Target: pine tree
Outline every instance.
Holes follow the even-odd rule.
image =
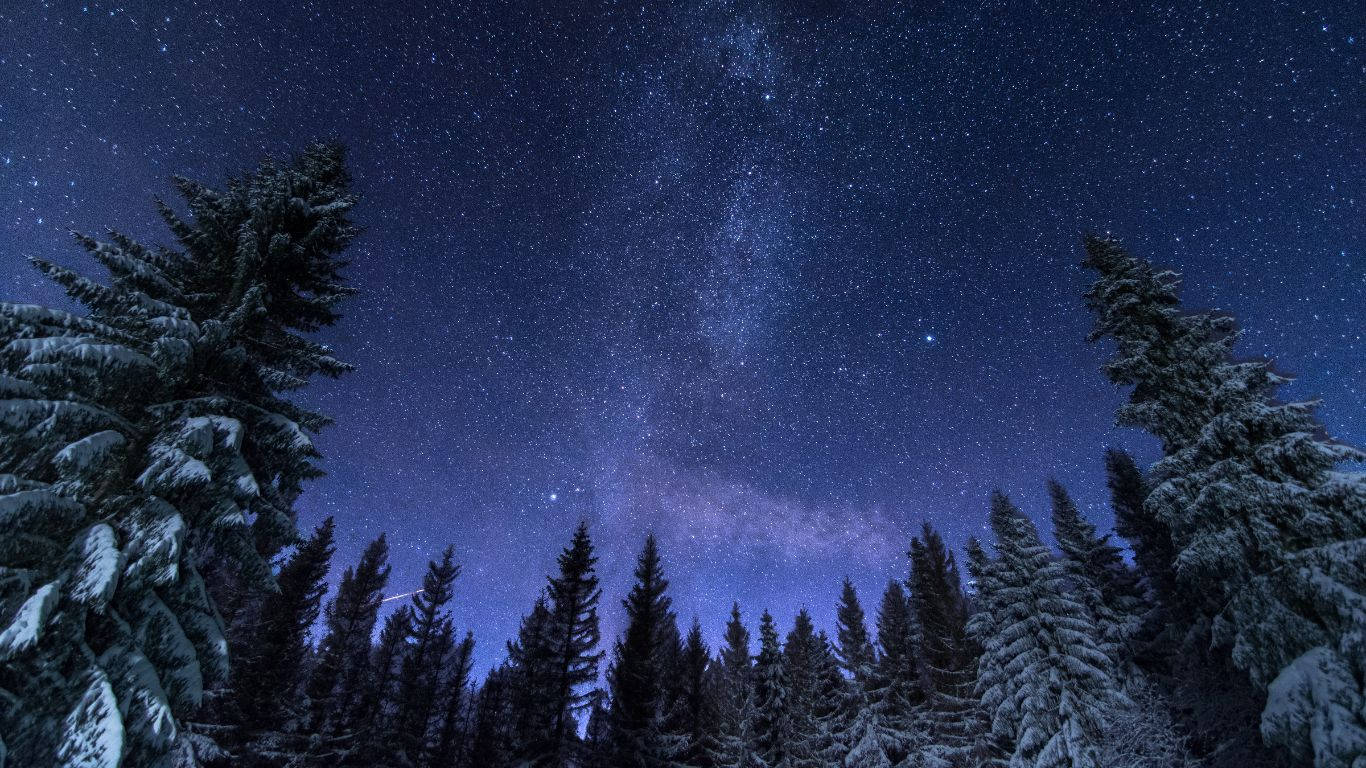
[[[716,703],[718,726],[711,752],[713,764],[719,768],[753,768],[758,764],[759,756],[756,740],[752,658],[750,652],[750,635],[744,624],[738,603],[733,603],[731,615],[726,627],[725,645],[720,651],[712,688]]]
[[[311,652],[309,633],[319,614],[321,600],[326,590],[325,581],[333,552],[334,522],[330,516],[282,565],[276,578],[277,590],[266,598],[256,630],[256,642],[241,654],[233,684],[240,713],[238,741],[243,744],[247,765],[259,760],[264,764],[280,764],[303,752],[303,746],[297,735],[307,727],[306,699],[300,696],[304,682],[304,664]]]
[[[429,562],[421,590],[411,597],[409,630],[397,680],[396,717],[393,724],[396,746],[409,762],[415,762],[427,747],[443,666],[454,647],[453,628],[446,606],[453,596],[453,584],[460,572],[460,566],[454,563],[454,549],[449,545],[444,551],[440,562]]]
[[[868,631],[865,614],[851,581],[846,577],[843,582],[841,597],[837,610],[837,656],[843,669],[861,683],[872,675],[876,659]]]
[[[783,664],[789,688],[788,710],[793,736],[788,747],[789,761],[793,768],[806,768],[819,763],[821,725],[817,720],[818,698],[821,694],[818,665],[823,649],[824,640],[816,634],[810,614],[803,607],[795,617],[793,628],[788,634],[783,645]]]
[[[970,614],[967,629],[970,637],[980,651],[974,684],[975,706],[965,723],[966,731],[972,739],[971,756],[975,765],[999,768],[1009,763],[1009,757],[1014,751],[1014,737],[1006,728],[997,733],[993,728],[996,712],[983,695],[1006,679],[1005,665],[1009,657],[1003,646],[1003,637],[996,620],[1005,612],[1000,600],[1002,585],[998,575],[999,564],[991,559],[975,537],[970,537],[966,545],[969,572],[975,592],[975,611]]]
[[[1118,668],[1128,665],[1131,660],[1131,644],[1137,632],[1142,609],[1136,580],[1124,561],[1120,550],[1109,543],[1108,536],[1098,536],[1094,525],[1084,519],[1064,487],[1051,478],[1047,483],[1052,505],[1051,516],[1055,538],[1061,551],[1074,596],[1086,609],[1097,624],[1101,649]]]
[[[1100,649],[1097,632],[1084,606],[1067,595],[1065,568],[1051,556],[1032,523],[999,491],[993,493],[990,521],[999,555],[991,570],[990,598],[983,609],[991,614],[988,620],[995,633],[985,649],[979,679],[982,701],[992,716],[992,730],[998,737],[1015,745],[1011,764],[1063,768],[1098,768],[1102,765],[1100,749],[1106,719],[1114,707],[1123,700],[1111,671],[1111,662]]]
[[[355,726],[356,711],[362,698],[364,685],[368,677],[372,635],[390,571],[387,561],[388,545],[382,534],[367,546],[358,564],[343,573],[335,599],[328,605],[325,614],[326,633],[319,647],[319,661],[309,680],[308,691],[312,707],[311,729],[324,737],[335,737]],[[328,751],[340,745],[328,745]]]
[[[513,737],[508,698],[509,673],[506,667],[500,667],[490,671],[476,697],[473,732],[470,738],[468,759],[465,764],[471,768],[504,768],[512,763],[512,743]],[[596,765],[605,768],[609,763],[601,762]]]
[[[449,661],[445,678],[441,683],[435,737],[419,764],[427,768],[446,768],[460,764],[462,760],[467,732],[465,734],[470,676],[473,662],[474,641],[473,634],[469,632],[457,646]]]
[[[570,544],[558,557],[559,575],[548,582],[548,595],[550,599],[555,658],[552,671],[553,698],[549,704],[553,718],[549,726],[551,745],[547,765],[559,768],[571,757],[570,742],[576,731],[576,717],[587,708],[591,692],[583,692],[583,687],[596,681],[602,653],[597,648],[600,638],[597,606],[601,593],[595,571],[596,559],[586,523],[580,523]]]
[[[369,671],[350,731],[356,732],[355,747],[345,765],[369,765],[393,754],[396,747],[393,736],[397,715],[397,682],[400,670],[406,659],[408,649],[406,642],[412,630],[413,617],[411,606],[405,604],[386,618],[376,644],[370,654]]]
[[[1123,450],[1111,448],[1105,452],[1105,466],[1115,519],[1116,532],[1128,542],[1133,553],[1141,584],[1152,607],[1159,608],[1172,602],[1176,594],[1174,566],[1176,556],[1169,527],[1146,508],[1144,503],[1149,491],[1147,482],[1133,457]]]
[[[810,726],[798,733],[798,747],[792,768],[825,768],[839,763],[847,751],[847,745],[841,740],[844,734],[845,717],[852,709],[850,702],[854,692],[842,672],[833,647],[827,636],[822,632],[816,636],[815,650],[811,660],[813,689]]]
[[[700,624],[695,617],[680,655],[672,707],[670,711],[668,732],[677,736],[678,743],[672,754],[672,768],[711,768],[709,745],[714,726],[714,713],[708,672],[709,652],[704,642]]]
[[[876,628],[880,652],[877,664],[877,676],[889,706],[889,713],[902,727],[909,728],[911,708],[921,702],[922,694],[919,656],[917,646],[917,633],[910,602],[900,582],[892,579],[885,589],[876,620]]]
[[[1088,298],[1100,321],[1122,317],[1122,321],[1097,324],[1095,335],[1115,338],[1121,360],[1137,361],[1114,369],[1111,379],[1134,387],[1129,403],[1154,401],[1134,423],[1159,436],[1170,423],[1195,425],[1180,441],[1164,440],[1165,457],[1152,469],[1155,485],[1145,505],[1169,526],[1177,552],[1176,577],[1184,599],[1197,608],[1196,633],[1207,630],[1216,646],[1230,649],[1231,659],[1267,697],[1260,727],[1265,739],[1321,766],[1350,766],[1366,756],[1366,586],[1366,478],[1339,470],[1341,463],[1364,460],[1366,454],[1326,439],[1310,404],[1277,401],[1276,390],[1288,381],[1263,360],[1237,361],[1231,351],[1237,336],[1232,318],[1212,313],[1181,315],[1177,300],[1158,306],[1147,296],[1124,297],[1122,313],[1113,288],[1131,275],[1153,272],[1149,264],[1126,253],[1114,240],[1087,240],[1088,264],[1101,275]],[[1183,328],[1218,328],[1222,335],[1206,344],[1181,344],[1162,357],[1127,340],[1162,332],[1174,315]],[[1202,398],[1196,404],[1187,397],[1196,386]],[[1166,279],[1173,297],[1175,276]]]
[[[339,275],[339,255],[356,232],[345,217],[353,203],[338,147],[314,147],[287,166],[268,165],[217,190],[177,179],[191,219],[161,207],[180,249],[150,249],[117,232],[108,243],[77,237],[111,276],[105,284],[45,261],[33,263],[88,311],[83,315],[28,305],[0,304],[0,493],[0,517],[9,533],[0,548],[0,687],[8,704],[0,714],[3,748],[17,764],[101,766],[192,759],[183,720],[228,672],[223,622],[199,566],[216,560],[255,588],[270,585],[269,556],[296,537],[291,506],[305,480],[317,474],[311,434],[327,420],[284,397],[316,373],[338,375],[348,368],[304,335],[336,320],[335,303],[352,292]]]
[[[766,610],[760,618],[760,647],[753,669],[754,686],[756,747],[760,757],[769,768],[790,768],[789,747],[794,738],[790,713],[789,684],[776,628],[772,617]]]
[[[512,746],[515,760],[530,765],[549,759],[552,746],[550,729],[554,719],[554,699],[558,686],[553,676],[557,653],[550,610],[543,595],[537,599],[531,612],[523,618],[516,641],[509,643],[507,669],[509,676],[508,702],[510,709],[514,737]]]
[[[925,723],[931,744],[923,761],[929,765],[963,763],[974,741],[970,712],[976,705],[973,690],[977,652],[967,635],[968,610],[956,562],[937,531],[925,522],[920,536],[912,538],[909,554],[911,563],[910,598],[918,624],[926,697]]]
[[[675,639],[677,631],[666,590],[668,583],[663,574],[655,538],[651,534],[647,538],[635,572],[636,583],[623,603],[629,621],[623,638],[618,644],[612,672],[611,740],[614,764],[627,768],[656,768],[667,765],[668,753],[661,730],[665,691],[666,650],[664,641],[671,629]]]

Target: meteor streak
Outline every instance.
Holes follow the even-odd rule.
[[[424,591],[423,588],[415,591],[407,593],[399,594],[383,598],[380,602],[384,603],[418,594]]]

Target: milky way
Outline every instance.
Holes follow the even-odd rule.
[[[1244,3],[1238,8],[987,3],[844,4],[840,3],[535,4],[209,3],[195,9],[143,2],[7,6],[0,14],[0,289],[7,300],[62,301],[22,260],[31,255],[81,265],[65,230],[117,227],[146,240],[169,239],[150,206],[174,172],[209,181],[329,135],[349,144],[364,229],[349,275],[362,292],[326,337],[358,371],[303,395],[337,422],[319,438],[329,473],[300,500],[302,526],[338,519],[337,572],[382,530],[393,544],[393,593],[415,590],[427,559],[452,542],[463,563],[455,614],[478,635],[482,666],[495,662],[579,518],[591,521],[604,561],[607,631],[620,628],[619,598],[646,530],[657,532],[682,620],[697,614],[715,639],[731,599],[787,620],[803,604],[828,628],[840,577],[850,574],[872,604],[886,579],[904,575],[907,538],[928,518],[957,545],[983,528],[987,492],[997,485],[1041,517],[1046,477],[1061,478],[1100,525],[1109,526],[1100,455],[1111,444],[1153,457],[1150,442],[1110,426],[1121,395],[1097,371],[1106,350],[1087,345],[1079,233],[1111,230],[1141,254],[1184,270],[1190,304],[1225,308],[1243,318],[1246,354],[1269,354],[1299,378],[1290,394],[1323,397],[1322,415],[1334,436],[1365,443],[1363,311],[1366,301],[1366,42],[1355,4]]]

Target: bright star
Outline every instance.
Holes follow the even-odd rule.
[[[924,338],[926,343],[932,343],[935,341],[935,337],[931,334],[926,334]]]

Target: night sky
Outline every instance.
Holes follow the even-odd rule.
[[[1100,454],[1110,444],[1153,458],[1151,441],[1111,427],[1122,394],[1097,372],[1107,350],[1087,343],[1079,233],[1110,230],[1140,254],[1184,271],[1188,305],[1228,309],[1244,321],[1246,354],[1269,354],[1298,378],[1289,395],[1324,398],[1321,414],[1332,435],[1366,444],[1366,17],[1358,3],[1075,3],[601,3],[235,2],[91,4],[11,0],[0,5],[0,297],[48,304],[64,299],[24,263],[30,255],[89,266],[65,231],[118,228],[150,242],[170,240],[150,204],[177,173],[212,182],[325,136],[345,141],[361,202],[350,277],[362,292],[326,337],[358,371],[307,389],[305,399],[337,420],[319,439],[328,472],[300,501],[302,527],[337,517],[336,573],[382,530],[393,544],[393,593],[417,588],[426,561],[452,542],[465,569],[457,584],[456,621],[476,631],[482,668],[496,661],[579,518],[589,519],[601,551],[607,636],[623,625],[620,603],[646,530],[658,534],[680,619],[698,614],[714,640],[732,599],[789,620],[805,604],[828,629],[842,574],[853,576],[871,613],[886,579],[905,575],[908,537],[928,518],[956,545],[984,529],[988,491],[997,485],[1043,520],[1046,477],[1057,475],[1102,528],[1110,525]]]

